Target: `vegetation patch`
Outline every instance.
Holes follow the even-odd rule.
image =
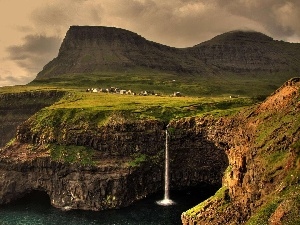
[[[71,92],[59,101],[49,107],[45,108],[37,113],[32,120],[31,129],[37,131],[45,130],[49,133],[55,133],[55,128],[60,132],[62,127],[77,126],[81,128],[86,128],[90,127],[97,128],[109,123],[111,118],[123,119],[129,121],[134,121],[148,119],[159,120],[167,122],[173,119],[201,115],[208,112],[225,111],[231,111],[237,108],[244,107],[253,104],[251,98],[231,99],[222,97],[210,98],[180,97],[158,96],[133,96],[113,94],[101,93]]]
[[[68,145],[62,145],[50,144],[48,147],[50,154],[52,160],[60,162],[74,163],[78,163],[85,166],[90,165],[94,165],[95,163],[93,160],[94,150],[91,148],[86,147],[82,146]]]
[[[215,202],[217,202],[221,204],[222,205],[218,205],[218,211],[222,211],[225,210],[227,205],[230,204],[230,201],[228,197],[228,188],[224,186],[223,186],[216,192],[214,196],[211,197],[192,208],[183,213],[190,218],[196,218],[198,214],[205,210],[211,205]]]
[[[131,167],[139,167],[142,163],[146,162],[148,158],[146,154],[138,153],[132,155],[132,160],[128,162],[128,165]]]
[[[203,96],[207,97],[222,96],[228,96],[252,97],[260,100],[269,95],[279,87],[286,81],[295,75],[288,72],[268,73],[259,73],[253,76],[247,76],[223,71],[222,75],[217,74],[204,76],[197,76],[189,74],[184,74],[180,75],[175,73],[164,71],[157,71],[152,69],[142,68],[128,69],[125,71],[103,71],[87,73],[62,74],[58,77],[40,78],[36,79],[29,84],[29,87],[48,87],[49,85],[61,88],[75,89],[86,88],[99,88],[118,87],[127,90],[131,90],[138,93],[141,91],[150,90],[166,95],[170,95],[177,91],[187,96]],[[86,55],[84,60],[89,58]]]
[[[268,221],[270,217],[274,212],[280,203],[280,200],[278,199],[274,199],[272,200],[271,200],[261,207],[259,209],[255,214],[255,215],[250,218],[246,223],[245,225],[259,225],[268,224]]]
[[[10,140],[5,146],[5,148],[9,148],[10,147],[15,143],[16,139],[17,138],[14,138]]]

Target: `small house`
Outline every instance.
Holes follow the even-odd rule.
[[[120,92],[118,92],[122,95],[126,94],[126,90],[120,90]]]
[[[183,95],[179,92],[174,92],[173,95],[175,97],[181,97]]]

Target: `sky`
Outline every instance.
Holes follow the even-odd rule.
[[[135,32],[149,40],[174,47],[190,47],[212,38],[217,35],[234,30],[248,30],[261,32],[278,40],[300,43],[300,0],[294,0],[62,0],[0,0],[0,86],[22,85],[32,81],[48,62],[57,56],[60,45],[69,27],[73,25],[85,25],[117,27],[126,29]]]

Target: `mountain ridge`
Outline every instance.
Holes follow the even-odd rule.
[[[201,75],[222,74],[225,70],[234,73],[250,73],[257,72],[300,71],[300,44],[275,41],[270,37],[258,32],[250,31],[233,31],[222,34],[192,47],[184,48],[176,48],[149,41],[136,33],[120,28],[97,26],[71,26],[66,35],[60,48],[58,56],[46,65],[41,72],[37,74],[37,79],[48,78],[70,73],[90,73],[100,71],[113,71],[122,72],[128,69],[141,68],[148,70],[155,70],[178,74],[188,74]]]

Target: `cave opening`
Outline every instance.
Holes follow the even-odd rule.
[[[27,193],[26,193],[18,199],[10,204],[11,205],[23,205],[27,207],[30,207],[34,205],[35,207],[39,208],[51,207],[51,203],[49,195],[44,191],[38,190],[33,190]]]
[[[182,187],[178,189],[171,189],[170,191],[170,195],[173,200],[174,197],[174,201],[176,200],[180,205],[180,202],[184,202],[191,207],[195,206],[200,203],[204,201],[214,195],[222,186],[221,184],[212,184],[203,182],[193,186]],[[161,191],[156,194],[156,195],[160,196],[164,193]]]

